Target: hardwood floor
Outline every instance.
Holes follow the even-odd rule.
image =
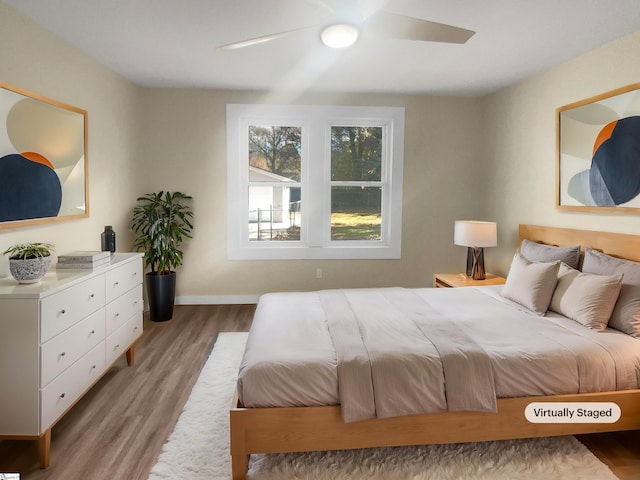
[[[123,357],[52,429],[51,466],[46,470],[38,469],[37,441],[0,441],[0,473],[19,472],[22,480],[114,480],[146,480],[164,443],[172,431],[202,367],[209,355],[219,332],[230,331],[248,331],[255,307],[248,305],[223,305],[219,306],[176,306],[174,318],[169,322],[155,323],[145,320],[145,333],[136,346],[135,365],[129,368]]]
[[[619,478],[625,480],[634,480],[640,478],[640,430],[635,431],[582,435],[575,436],[592,451],[603,463],[607,464],[614,474]]]
[[[46,470],[38,469],[37,446],[35,441],[0,441],[0,473],[19,472],[22,480],[113,480],[146,480],[164,443],[172,431],[201,369],[209,355],[218,333],[225,331],[248,331],[255,307],[251,305],[222,305],[218,306],[176,306],[174,318],[170,322],[154,323],[145,319],[145,333],[136,346],[136,364],[129,368],[122,358],[67,415],[52,430],[51,467]],[[583,443],[621,479],[628,480],[640,478],[640,431],[577,436]]]

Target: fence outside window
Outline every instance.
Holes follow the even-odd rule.
[[[269,206],[269,208],[259,208],[249,211],[249,238],[251,241],[296,240],[300,240],[300,224],[301,202],[299,201],[289,203],[287,208]]]

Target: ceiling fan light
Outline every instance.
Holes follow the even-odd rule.
[[[349,24],[333,24],[323,29],[321,33],[321,41],[327,46],[333,48],[345,48],[351,46],[357,41],[359,33],[358,28]]]

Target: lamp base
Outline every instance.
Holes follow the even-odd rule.
[[[479,247],[469,247],[468,249],[467,270],[469,270],[469,253],[471,257],[471,272],[466,274],[469,275],[475,280],[484,280],[486,276],[484,264],[484,259],[483,248]]]

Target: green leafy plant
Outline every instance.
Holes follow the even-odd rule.
[[[11,246],[2,253],[9,256],[10,259],[28,259],[40,257],[49,257],[54,249],[53,245],[46,243],[41,243],[37,242],[35,243],[24,243]]]
[[[192,197],[181,192],[160,192],[146,194],[137,198],[138,204],[134,207],[131,228],[136,235],[134,247],[137,251],[144,251],[144,261],[146,266],[150,268],[152,273],[158,275],[168,274],[176,267],[182,264],[183,254],[180,247],[185,238],[191,238],[193,211],[187,203]]]

